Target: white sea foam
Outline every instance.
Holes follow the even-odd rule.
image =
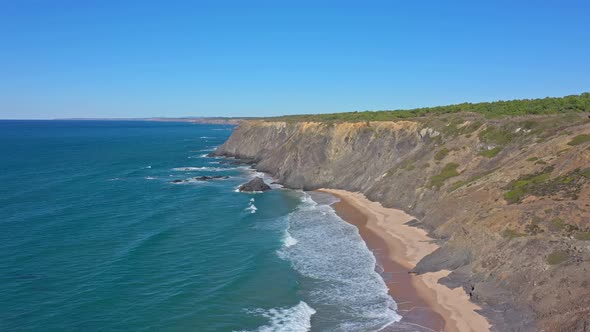
[[[171,170],[176,171],[183,171],[187,172],[196,171],[222,171],[235,170],[239,168],[232,167],[234,168],[214,167],[178,167]]]
[[[257,208],[254,204],[254,198],[251,198],[249,201],[248,206],[245,210],[250,212],[252,214],[256,213],[256,212],[258,209]]]
[[[214,157],[210,157],[209,154],[199,154],[201,155],[192,156],[188,156],[187,159],[192,159],[209,158],[216,158]]]
[[[244,168],[252,171],[250,175],[251,178],[260,177],[264,179],[266,176],[266,174],[262,172],[257,171],[248,166],[243,166]]]
[[[298,243],[297,239],[296,239],[292,237],[288,230],[285,230],[285,234],[283,238],[283,242],[284,246],[288,248],[297,244]]]
[[[256,213],[257,209],[258,210],[256,206],[254,204],[250,204],[245,210],[251,213],[252,214]]]
[[[388,289],[383,279],[376,271],[376,259],[360,236],[356,227],[343,221],[328,204],[317,204],[309,194],[302,193],[300,206],[287,217],[288,223],[283,241],[283,246],[277,253],[281,258],[291,262],[294,269],[304,276],[301,282],[302,295],[308,303],[320,305],[330,311],[329,318],[332,323],[322,326],[320,330],[335,331],[359,331],[378,330],[400,320],[401,316],[396,313],[397,306],[395,302],[388,294]],[[289,238],[296,239],[295,245]]]
[[[154,180],[158,178],[155,177],[148,176],[144,178],[147,180]]]
[[[202,136],[199,138],[204,139],[212,139],[216,137]]]
[[[187,179],[182,180],[182,182],[169,182],[176,185],[196,184],[204,184],[208,183],[206,181],[202,181],[191,178]]]
[[[305,302],[301,301],[295,306],[288,308],[274,308],[265,310],[261,309],[251,311],[251,312],[269,319],[269,323],[256,329],[255,331],[262,332],[305,332],[311,330],[311,317],[317,312]]]

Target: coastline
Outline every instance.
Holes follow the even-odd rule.
[[[391,296],[395,299],[398,305],[398,312],[403,316],[402,322],[431,331],[448,331],[452,332],[475,331],[490,331],[490,324],[484,317],[474,310],[482,309],[472,302],[462,288],[451,289],[437,282],[451,272],[446,270],[418,275],[407,273],[424,257],[439,248],[423,229],[406,225],[413,217],[400,210],[385,208],[380,203],[369,201],[364,195],[341,190],[321,188],[317,191],[331,194],[339,198],[340,202],[333,204],[335,211],[341,218],[357,227],[361,236],[368,246],[375,254]]]

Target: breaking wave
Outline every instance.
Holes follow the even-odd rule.
[[[257,209],[258,210],[256,206],[254,204],[254,198],[251,198],[249,202],[248,206],[245,210],[251,213],[252,214],[256,213]]]
[[[301,283],[304,299],[320,312],[329,312],[330,319],[322,322],[321,315],[314,319],[314,329],[325,331],[363,331],[378,330],[400,320],[401,316],[396,312],[397,306],[394,300],[389,296],[387,287],[383,279],[376,271],[376,259],[360,236],[357,228],[341,219],[330,205],[316,203],[307,193],[303,193],[299,207],[287,216],[288,225],[283,238],[283,246],[277,253],[279,257],[290,262],[296,271],[303,276]]]
[[[251,311],[253,313],[264,317],[268,319],[269,323],[256,329],[257,332],[275,332],[279,331],[290,332],[305,332],[310,330],[311,326],[311,317],[317,312],[305,302],[301,301],[295,306],[288,308],[259,309]]]
[[[172,171],[182,171],[186,172],[197,171],[224,171],[240,169],[236,167],[226,167],[228,168],[220,167],[178,167],[176,168],[172,168]]]
[[[298,243],[297,239],[293,238],[289,232],[287,229],[283,238],[283,243],[286,248],[296,245]]]

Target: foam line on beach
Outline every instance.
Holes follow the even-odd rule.
[[[363,195],[342,190],[328,189],[321,189],[320,191],[332,194],[344,201],[366,217],[366,228],[386,242],[387,246],[384,254],[386,258],[409,269],[413,268],[424,257],[439,248],[432,240],[423,229],[407,225],[405,224],[414,218],[403,211],[383,207],[380,203],[370,201]],[[436,272],[423,274],[412,277],[411,282],[422,299],[428,303],[431,308],[442,316],[445,322],[444,331],[480,331],[484,332],[490,330],[490,324],[483,316],[476,312],[480,307],[470,301],[469,297],[461,287],[451,289],[439,283],[438,280],[448,275],[451,271],[444,270]]]
[[[282,240],[283,245],[277,253],[280,258],[290,262],[294,269],[303,276],[302,291],[305,301],[315,307],[316,304],[325,310],[331,311],[333,323],[327,330],[346,331],[374,331],[400,320],[401,316],[396,312],[397,306],[395,302],[388,294],[387,286],[375,269],[375,258],[360,236],[356,228],[342,220],[330,205],[316,203],[308,193],[301,193],[301,204],[286,217],[288,221]]]

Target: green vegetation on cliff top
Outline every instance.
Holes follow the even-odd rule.
[[[354,122],[363,121],[386,121],[410,118],[422,117],[431,114],[442,114],[462,112],[473,112],[483,114],[488,117],[501,116],[513,116],[533,114],[553,114],[569,112],[583,112],[590,111],[590,93],[586,92],[579,95],[573,95],[562,97],[549,97],[541,99],[530,99],[475,103],[466,103],[444,106],[421,108],[409,110],[394,110],[353,112],[322,114],[315,114],[291,115],[267,118],[268,120],[281,121],[314,121],[318,122],[329,121],[350,121]]]

